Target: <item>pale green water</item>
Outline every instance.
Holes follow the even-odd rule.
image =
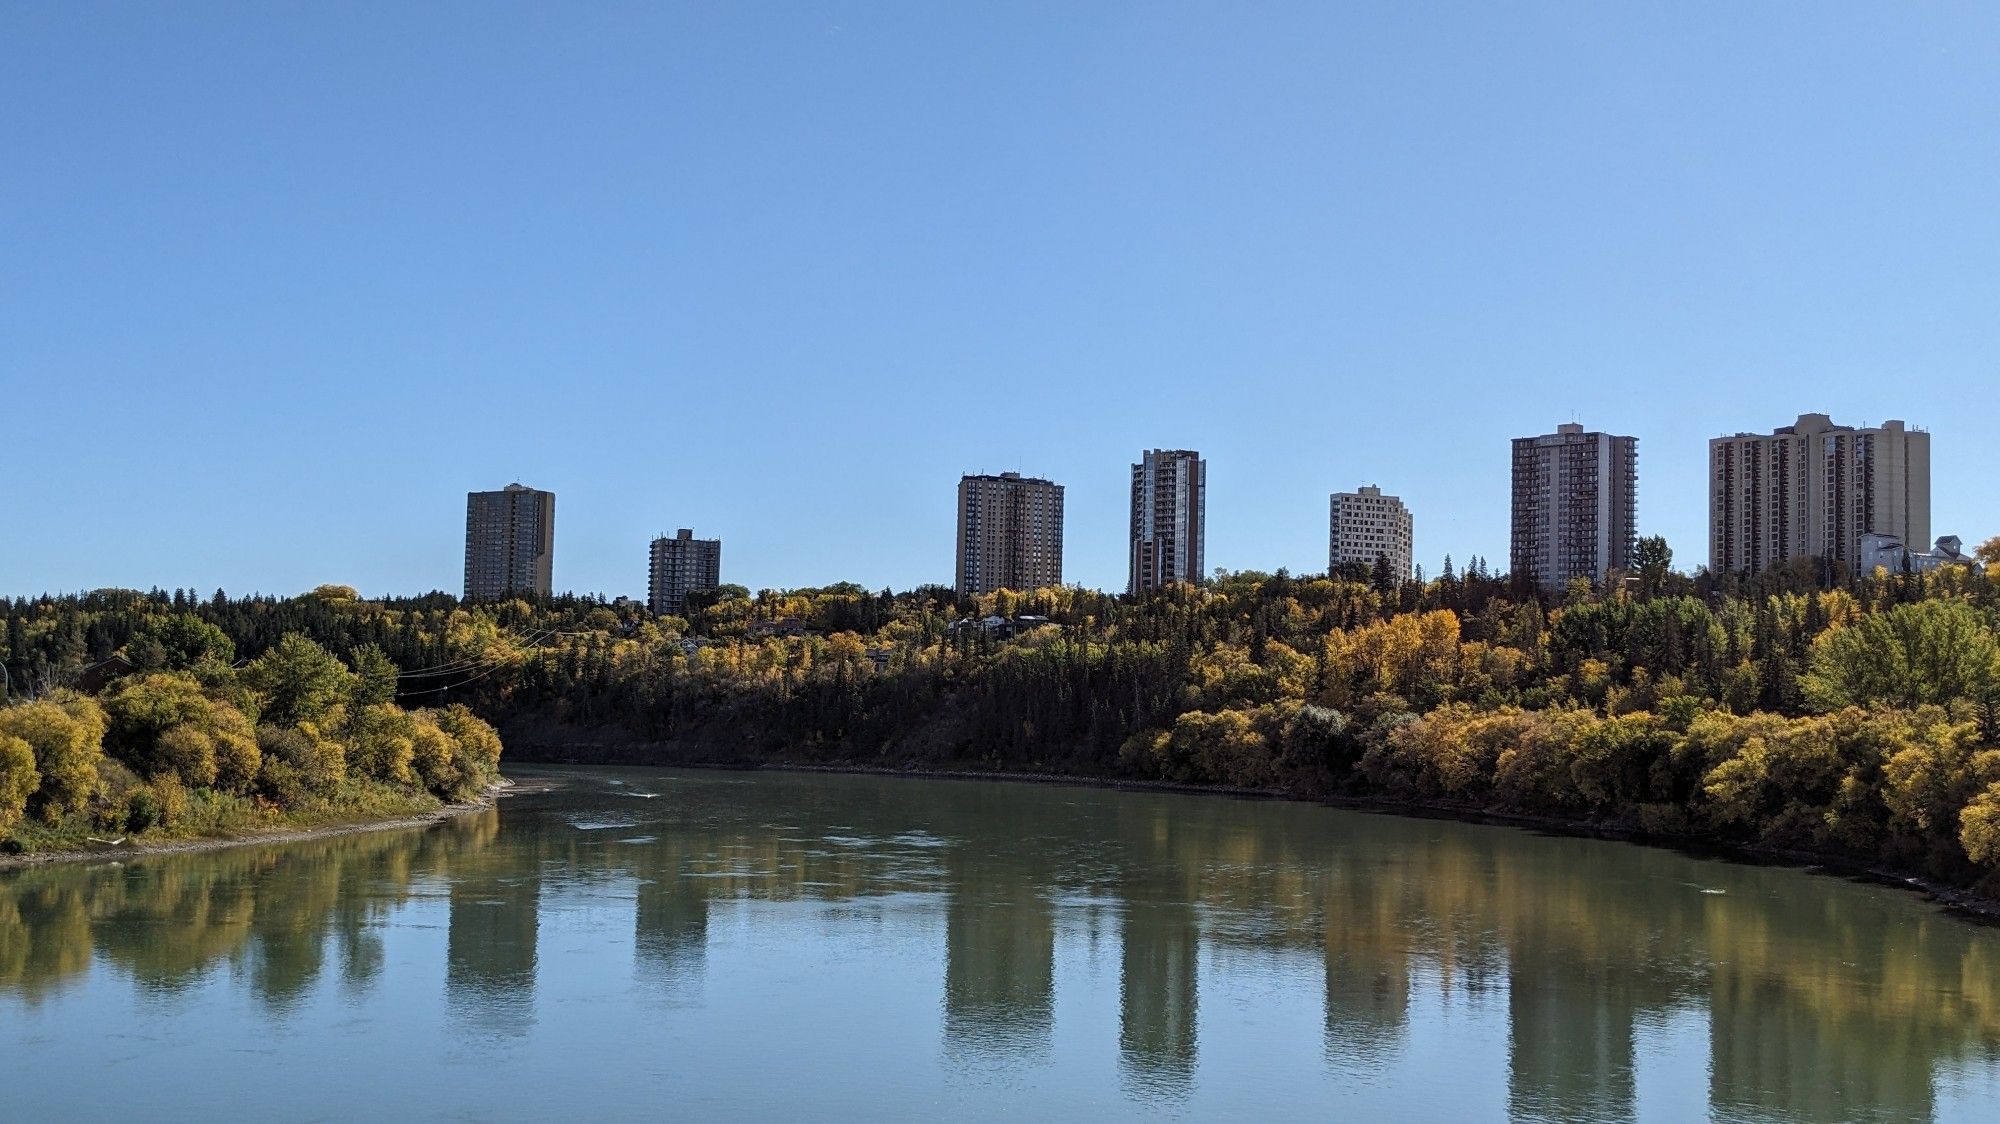
[[[507,799],[499,811],[424,830],[0,875],[0,1119],[1094,1119],[1124,1117],[1482,1120],[2000,1120],[2000,932],[1949,917],[1913,895],[1799,872],[1701,861],[1654,849],[1283,803],[976,782],[642,770],[521,771],[556,787]]]

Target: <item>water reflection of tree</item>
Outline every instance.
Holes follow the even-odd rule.
[[[1116,843],[1117,893],[1121,901],[1120,1070],[1130,1091],[1151,1098],[1183,1098],[1192,1088],[1197,1056],[1201,928],[1197,905],[1205,851],[1200,842],[1207,833],[1200,819],[1162,818],[1159,803],[1134,801],[1118,810],[1106,825]]]
[[[1940,1062],[2000,1050],[1999,978],[1992,940],[1965,941],[1966,925],[1926,911],[1912,915],[1897,902],[1875,895],[1810,910],[1750,909],[1747,901],[1715,900],[1703,923],[1716,948],[1732,950],[1728,968],[1711,973],[1704,1001],[1710,1016],[1710,1103],[1731,1115],[1751,1117],[1779,1111],[1800,1120],[1837,1121],[1877,1112],[1884,1118],[1928,1119],[1933,1109],[1933,1076]],[[1749,870],[1738,881],[1746,892],[1770,882],[1775,872]]]
[[[0,992],[36,1002],[98,961],[118,969],[145,990],[167,998],[183,994],[224,963],[241,973],[251,993],[275,1011],[287,1010],[321,978],[329,946],[338,952],[340,973],[349,988],[365,988],[379,967],[380,953],[373,923],[385,910],[407,899],[414,871],[429,864],[441,841],[432,833],[366,833],[278,846],[153,856],[121,864],[39,867],[0,878]]]
[[[0,996],[16,996],[30,1004],[38,1004],[68,981],[86,971],[91,961],[91,927],[86,888],[77,881],[39,877],[17,877],[10,883],[0,881]]]

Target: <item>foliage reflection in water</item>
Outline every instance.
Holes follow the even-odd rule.
[[[431,828],[0,874],[0,1072],[23,1119],[94,1115],[75,1090],[194,1117],[213,1105],[186,1076],[205,1072],[275,1114],[532,1117],[582,1106],[611,1115],[680,1103],[704,1115],[1091,1116],[1175,1111],[1198,1117],[1328,1109],[1426,1119],[1988,1120],[2000,1075],[2000,932],[1949,916],[1909,894],[1794,871],[1703,861],[1655,849],[1272,802],[958,781],[624,770],[552,771],[498,809]]]

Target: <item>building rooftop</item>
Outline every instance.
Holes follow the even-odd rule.
[[[1053,484],[1054,482],[1046,478],[1029,476],[1025,476],[1017,471],[1009,471],[997,474],[983,473],[967,473],[962,475],[962,480],[1014,482],[1036,484]]]
[[[1911,425],[1899,419],[1889,419],[1874,427],[1864,421],[1860,426],[1834,424],[1827,413],[1803,413],[1792,424],[1778,427],[1767,434],[1753,431],[1739,431],[1721,435],[1722,438],[1747,438],[1790,435],[1797,435],[1803,432],[1826,433],[1845,433],[1870,431],[1919,432],[1928,432],[1924,427]]]

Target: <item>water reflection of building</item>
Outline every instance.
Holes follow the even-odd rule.
[[[381,934],[368,925],[366,915],[359,910],[344,909],[337,918],[336,940],[340,958],[340,977],[343,990],[351,997],[365,994],[380,978],[386,959],[386,951]]]
[[[635,970],[640,980],[680,996],[697,988],[705,969],[709,908],[708,891],[702,880],[686,877],[676,862],[642,872],[635,896]]]
[[[1328,1064],[1338,1070],[1376,1070],[1402,1050],[1407,1037],[1414,956],[1426,955],[1448,961],[1437,948],[1413,948],[1420,932],[1437,937],[1434,926],[1412,924],[1424,915],[1423,887],[1411,883],[1397,871],[1356,859],[1344,838],[1316,856],[1314,889],[1324,964],[1324,1049]],[[1403,840],[1401,846],[1419,845],[1415,840]]]
[[[1197,1051],[1199,926],[1196,908],[1186,900],[1134,900],[1128,896],[1122,931],[1121,1017],[1120,1054],[1122,1074],[1139,1090],[1158,1095],[1183,1095],[1192,1084]]]
[[[511,859],[523,873],[496,876],[479,869],[454,870],[450,887],[446,991],[453,1018],[471,1027],[495,1033],[522,1034],[533,1024],[537,958],[540,882],[538,862],[503,846],[487,852],[498,863]]]
[[[1324,937],[1325,987],[1324,1033],[1326,1054],[1331,1065],[1375,1069],[1401,1049],[1407,1030],[1411,974],[1409,951],[1401,945],[1381,940],[1381,930],[1365,924],[1350,928],[1351,922],[1337,915],[1328,918]]]
[[[250,973],[254,992],[275,1012],[293,1009],[309,992],[321,976],[327,934],[315,922],[317,917],[300,924],[301,919],[273,910],[258,914],[254,923],[257,939],[250,945],[251,959]]]
[[[1661,952],[1681,946],[1701,896],[1683,885],[1679,858],[1664,852],[1615,848],[1584,839],[1544,839],[1502,856],[1495,869],[1495,896],[1506,938],[1510,1051],[1508,1092],[1510,1115],[1526,1120],[1629,1120],[1636,1117],[1636,1024],[1643,1013],[1665,1014],[1685,995],[1685,978]]]
[[[1552,949],[1523,947],[1510,963],[1509,1010],[1509,1116],[1517,1120],[1557,1120],[1624,1121],[1636,1117],[1634,1022],[1636,1014],[1629,989],[1617,975],[1622,969],[1599,958],[1567,957]]]
[[[1054,926],[1052,906],[1030,879],[1008,878],[1002,870],[954,871],[946,922],[945,1035],[949,1047],[1014,1052],[1047,1049],[1053,1028]]]

